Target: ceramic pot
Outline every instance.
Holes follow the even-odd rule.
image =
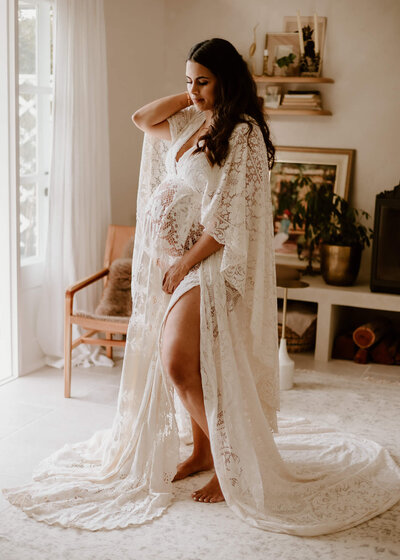
[[[287,76],[288,74],[288,67],[279,67],[275,62],[274,67],[273,75],[276,76]]]
[[[355,283],[359,271],[361,259],[362,248],[355,246],[340,246],[336,245],[322,244],[320,249],[321,269],[322,276],[327,284],[342,286],[349,286]]]

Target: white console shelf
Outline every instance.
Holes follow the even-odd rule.
[[[303,276],[302,279],[310,285],[306,288],[288,290],[288,301],[293,300],[297,301],[314,302],[318,304],[315,354],[315,359],[326,362],[331,358],[333,342],[338,328],[341,307],[363,308],[383,311],[400,312],[400,295],[371,292],[367,282],[347,287],[338,287],[325,284],[321,276]],[[278,287],[278,297],[283,297],[283,289]]]

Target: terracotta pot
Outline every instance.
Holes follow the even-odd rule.
[[[321,267],[321,272],[324,279],[327,284],[342,286],[348,286],[353,284],[356,280],[360,267],[362,248],[353,246],[340,246],[336,245],[322,244],[320,249]]]

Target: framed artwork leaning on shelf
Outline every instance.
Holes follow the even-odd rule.
[[[301,244],[304,236],[304,230],[294,228],[291,222],[291,218],[297,204],[303,199],[306,192],[313,186],[317,187],[322,184],[328,185],[335,193],[347,199],[348,197],[352,169],[355,150],[351,149],[319,148],[277,146],[274,166],[270,177],[273,208],[274,212],[275,248],[276,262],[283,264],[290,264],[304,268],[306,264],[305,256],[302,252]]]
[[[320,76],[322,71],[322,63],[324,56],[325,39],[327,23],[327,17],[316,16],[301,16],[300,20],[303,33],[303,38],[311,33],[311,41],[309,44],[312,50],[319,53],[319,59],[317,76]],[[296,16],[284,16],[284,31],[287,33],[297,33],[297,37],[299,41],[299,31],[298,20]],[[316,35],[315,23],[317,22],[318,31]]]

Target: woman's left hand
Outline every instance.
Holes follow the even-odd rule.
[[[167,271],[164,276],[163,281],[162,288],[164,292],[168,294],[172,294],[183,279],[189,271],[191,269],[181,260],[173,264]]]

